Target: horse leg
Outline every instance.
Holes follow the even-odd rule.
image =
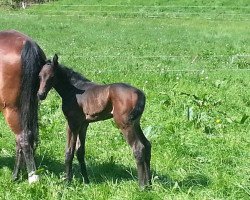
[[[73,177],[72,168],[72,164],[74,156],[74,153],[76,145],[77,138],[77,134],[73,133],[68,125],[67,130],[67,144],[65,156],[65,160],[66,174],[66,179],[67,181],[71,181]]]
[[[135,157],[137,161],[137,165],[138,171],[139,182],[141,186],[150,186],[151,184],[151,174],[150,170],[151,150],[151,144],[144,135],[139,122],[140,121],[136,122],[135,123],[133,127],[138,137],[140,142],[135,142],[133,148]]]
[[[16,157],[14,169],[13,174],[13,180],[15,181],[17,180],[19,175],[20,167],[22,165],[23,161],[23,155],[20,144],[20,135],[16,135]]]
[[[138,179],[140,187],[150,186],[151,184],[150,164],[151,154],[151,145],[144,135],[140,126],[140,123],[138,118],[137,120],[132,123],[129,123],[121,128],[121,130],[126,140],[131,147],[133,151],[134,156],[136,160],[138,175]]]
[[[21,137],[20,139],[20,143],[21,147],[24,157],[28,174],[28,179],[29,183],[37,182],[39,180],[39,176],[35,174],[36,172],[36,167],[34,157],[33,145],[33,141],[31,142],[29,137],[29,133],[26,133],[22,131]]]
[[[20,114],[17,108],[6,108],[3,113],[6,121],[9,126],[11,129],[16,135],[16,161],[13,173],[13,179],[15,180],[17,179],[20,168],[23,158],[24,157],[26,163],[26,167],[27,167],[29,183],[35,182],[39,180],[39,176],[35,174],[36,169],[34,157],[33,153],[33,149],[31,143],[34,141],[30,141],[29,134],[30,133],[24,133],[21,127],[20,120]]]
[[[88,178],[86,166],[85,159],[85,147],[86,133],[88,125],[89,124],[83,124],[83,125],[79,133],[80,146],[77,150],[77,158],[79,162],[81,170],[81,173],[84,179],[84,181],[87,185],[89,183],[89,179]]]

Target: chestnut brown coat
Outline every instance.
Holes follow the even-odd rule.
[[[77,150],[77,157],[80,164],[82,174],[86,183],[90,182],[87,175],[85,160],[85,141],[87,128],[90,123],[111,118],[113,118],[117,126],[123,134],[125,139],[132,148],[136,161],[139,181],[139,185],[143,187],[151,184],[150,166],[151,152],[151,145],[144,135],[140,125],[140,119],[144,110],[145,104],[145,95],[141,90],[124,83],[117,83],[102,85],[92,82],[72,70],[59,65],[57,55],[55,55],[52,62],[49,61],[44,65],[39,74],[40,80],[40,85],[38,93],[38,97],[42,100],[46,98],[47,94],[53,86],[62,98],[62,109],[68,123],[67,140],[67,146],[65,159],[66,171],[66,176],[67,180],[72,180],[72,164],[74,153],[76,147],[77,137],[79,137],[80,142],[80,146]]]
[[[38,139],[37,111],[38,107],[37,98],[36,94],[38,89],[38,75],[41,68],[45,63],[46,58],[41,48],[29,37],[19,32],[12,30],[8,31],[0,31],[0,110],[3,114],[8,125],[15,134],[16,140],[16,162],[13,174],[13,178],[15,181],[18,177],[19,168],[22,161],[25,161],[28,173],[31,178],[30,182],[34,181],[34,175],[36,168],[33,153],[33,149]]]

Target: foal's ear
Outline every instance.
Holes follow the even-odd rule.
[[[58,64],[58,55],[56,53],[53,58],[53,63],[52,61],[53,65],[53,66],[57,66]]]

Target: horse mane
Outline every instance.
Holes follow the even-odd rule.
[[[61,64],[58,65],[58,66],[61,74],[73,85],[76,87],[78,87],[87,82],[91,82],[90,80],[85,77],[81,74],[77,72],[72,69]],[[46,62],[47,64],[51,64],[52,63],[51,60],[47,60]]]
[[[72,84],[75,86],[76,86],[82,83],[89,82],[91,81],[79,73],[70,68],[67,67],[60,64],[61,65],[59,65],[63,74],[66,75],[66,76],[71,83]]]

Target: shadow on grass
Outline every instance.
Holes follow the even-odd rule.
[[[13,169],[14,167],[14,156],[12,157],[10,156],[6,157],[2,157],[1,155],[0,160],[0,169],[4,167],[6,167],[10,169]]]
[[[122,181],[127,181],[132,180],[136,182],[138,181],[137,176],[137,171],[135,166],[131,168],[121,164],[116,163],[113,161],[102,162],[102,163],[92,161],[87,164],[87,170],[89,177],[91,183],[99,184],[108,181],[114,181],[118,183]],[[158,177],[152,182],[160,183],[164,188],[169,189],[173,188],[177,189],[184,190],[188,189],[192,187],[196,187],[203,188],[209,186],[210,182],[209,178],[205,175],[200,173],[195,174],[195,173],[187,175],[184,179],[180,180],[176,180],[172,179],[169,175],[165,174],[160,174],[153,170],[151,171],[153,178]],[[49,158],[44,158],[42,163],[46,163],[48,170],[58,176],[64,172],[64,164],[59,162],[54,161]],[[78,162],[73,165],[73,172],[77,180],[82,181]]]
[[[36,156],[36,163],[39,169],[39,164],[43,164],[40,167],[40,168],[47,169],[53,173],[57,176],[59,177],[59,174],[63,172],[64,168],[64,167],[63,163],[60,162],[55,160],[52,158],[46,157]],[[15,161],[15,156],[4,156],[6,157],[1,156],[0,159],[0,169],[4,167],[6,167],[12,170],[14,169]],[[21,171],[26,173],[26,169],[25,164],[21,164]],[[28,174],[24,175],[27,176],[27,175]]]
[[[196,175],[195,173],[187,175],[184,179],[180,180],[175,180],[170,177],[171,176],[165,175],[157,175],[153,173],[155,178],[155,182],[157,182],[161,184],[166,188],[170,189],[171,188],[179,189],[183,190],[188,189],[192,187],[198,187],[203,188],[209,186],[210,182],[210,180],[206,175],[198,173]]]
[[[137,181],[137,173],[135,168],[130,168],[123,165],[112,162],[106,162],[100,163],[92,162],[88,164],[87,168],[91,182],[96,183],[96,184],[108,181],[114,181],[120,183],[118,182],[129,180],[133,180]]]
[[[87,170],[90,180],[90,182],[98,184],[103,182],[115,180],[117,182],[119,182],[125,180],[131,180],[135,179],[136,180],[137,179],[132,176],[136,175],[136,170],[134,169],[129,168],[123,165],[115,164],[114,162],[110,162],[98,163],[92,161],[92,162],[87,164]],[[60,178],[64,172],[65,170],[65,166],[63,161],[60,161],[48,156],[43,156],[37,155],[36,158],[36,162],[38,170],[40,173],[44,173],[44,171],[46,171],[53,174],[57,177]],[[0,159],[0,169],[4,167],[6,167],[13,171],[14,168],[15,160],[15,156],[9,156],[5,157],[1,156]],[[78,162],[77,162],[73,164],[73,171],[74,175],[77,180],[82,181],[82,178],[80,172],[80,168]],[[21,170],[25,171],[23,165]]]
[[[113,162],[108,161],[108,162],[99,163],[91,161],[91,162],[87,164],[87,169],[91,184],[92,183],[99,184],[108,181],[113,181],[117,182],[126,181],[132,180],[137,182],[137,171],[135,167],[131,168],[127,167],[124,165]],[[190,174],[182,180],[176,180],[172,179],[169,175],[165,174],[158,174],[156,171],[152,170],[153,179],[153,183],[160,183],[164,188],[169,189],[173,188],[178,189],[184,190],[193,187],[206,187],[211,183],[208,177],[202,174]],[[64,163],[62,162],[46,156],[42,157],[37,155],[36,159],[38,166],[47,170],[55,175],[59,178],[64,173],[65,169]],[[0,157],[0,169],[4,167],[8,167],[9,169],[13,170],[14,166],[14,157],[7,156],[9,157]],[[73,163],[73,172],[77,180],[82,181],[82,180],[78,163]]]

